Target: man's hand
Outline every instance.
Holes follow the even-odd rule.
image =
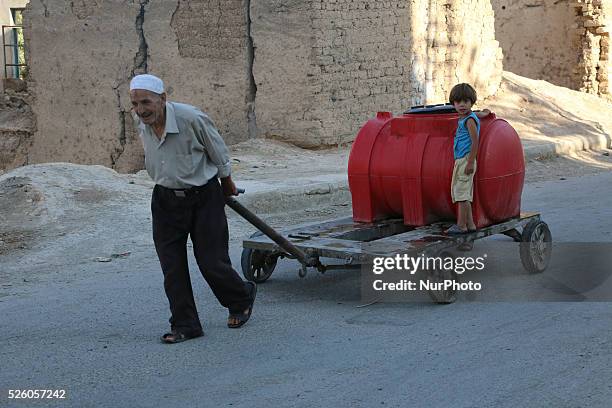
[[[237,196],[238,192],[236,187],[230,175],[229,177],[222,178],[220,179],[224,195],[227,196]]]
[[[465,168],[464,173],[467,175],[469,175],[473,173],[474,171],[474,162],[470,161],[468,161]]]

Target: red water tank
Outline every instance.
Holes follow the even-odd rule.
[[[453,139],[457,127],[458,115],[451,106],[446,105],[411,110],[395,118],[388,112],[380,112],[361,128],[352,147],[348,165],[348,177],[352,200],[354,221],[371,222],[386,218],[402,216],[406,225],[420,226],[439,221],[456,219],[457,207],[451,200],[450,188],[454,161],[453,152]],[[519,215],[524,176],[524,158],[521,142],[515,130],[505,120],[497,118],[493,113],[481,120],[477,166],[474,180],[473,215],[477,227],[481,228]]]

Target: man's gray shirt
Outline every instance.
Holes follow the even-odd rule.
[[[222,178],[230,175],[231,169],[227,147],[210,118],[200,110],[190,105],[173,102],[166,102],[166,122],[164,134],[159,139],[151,127],[141,122],[137,117],[139,133],[143,143],[145,152],[145,166],[148,173],[155,183],[168,188],[177,189],[187,188],[204,185],[215,176]]]

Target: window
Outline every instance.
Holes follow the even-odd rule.
[[[10,78],[14,78],[25,79],[27,72],[27,65],[25,59],[25,55],[23,29],[23,9],[11,9],[11,14],[13,21],[13,25],[6,26],[2,26],[3,48],[5,65],[4,70],[5,77]]]

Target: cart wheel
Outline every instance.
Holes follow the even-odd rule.
[[[277,263],[277,257],[270,252],[245,248],[242,253],[241,260],[241,264],[243,275],[247,280],[256,282],[257,283],[263,283],[272,275]]]
[[[257,283],[263,283],[271,276],[277,264],[278,256],[272,254],[271,252],[248,248],[244,248],[241,257],[241,266],[243,275],[247,280],[256,282]],[[263,235],[260,231],[250,236],[251,238]]]
[[[451,287],[452,288],[435,290],[429,289],[428,294],[433,301],[439,304],[447,304],[454,303],[457,299],[457,293],[455,289]],[[430,284],[444,283],[446,281],[451,281],[458,282],[458,274],[453,270],[447,270],[443,268],[429,271],[428,274],[428,280]],[[445,251],[438,255],[440,258],[452,257],[451,253]]]
[[[520,253],[521,262],[526,270],[530,273],[541,273],[546,269],[550,261],[552,249],[552,235],[546,223],[542,221],[531,221],[524,228],[521,236]]]

